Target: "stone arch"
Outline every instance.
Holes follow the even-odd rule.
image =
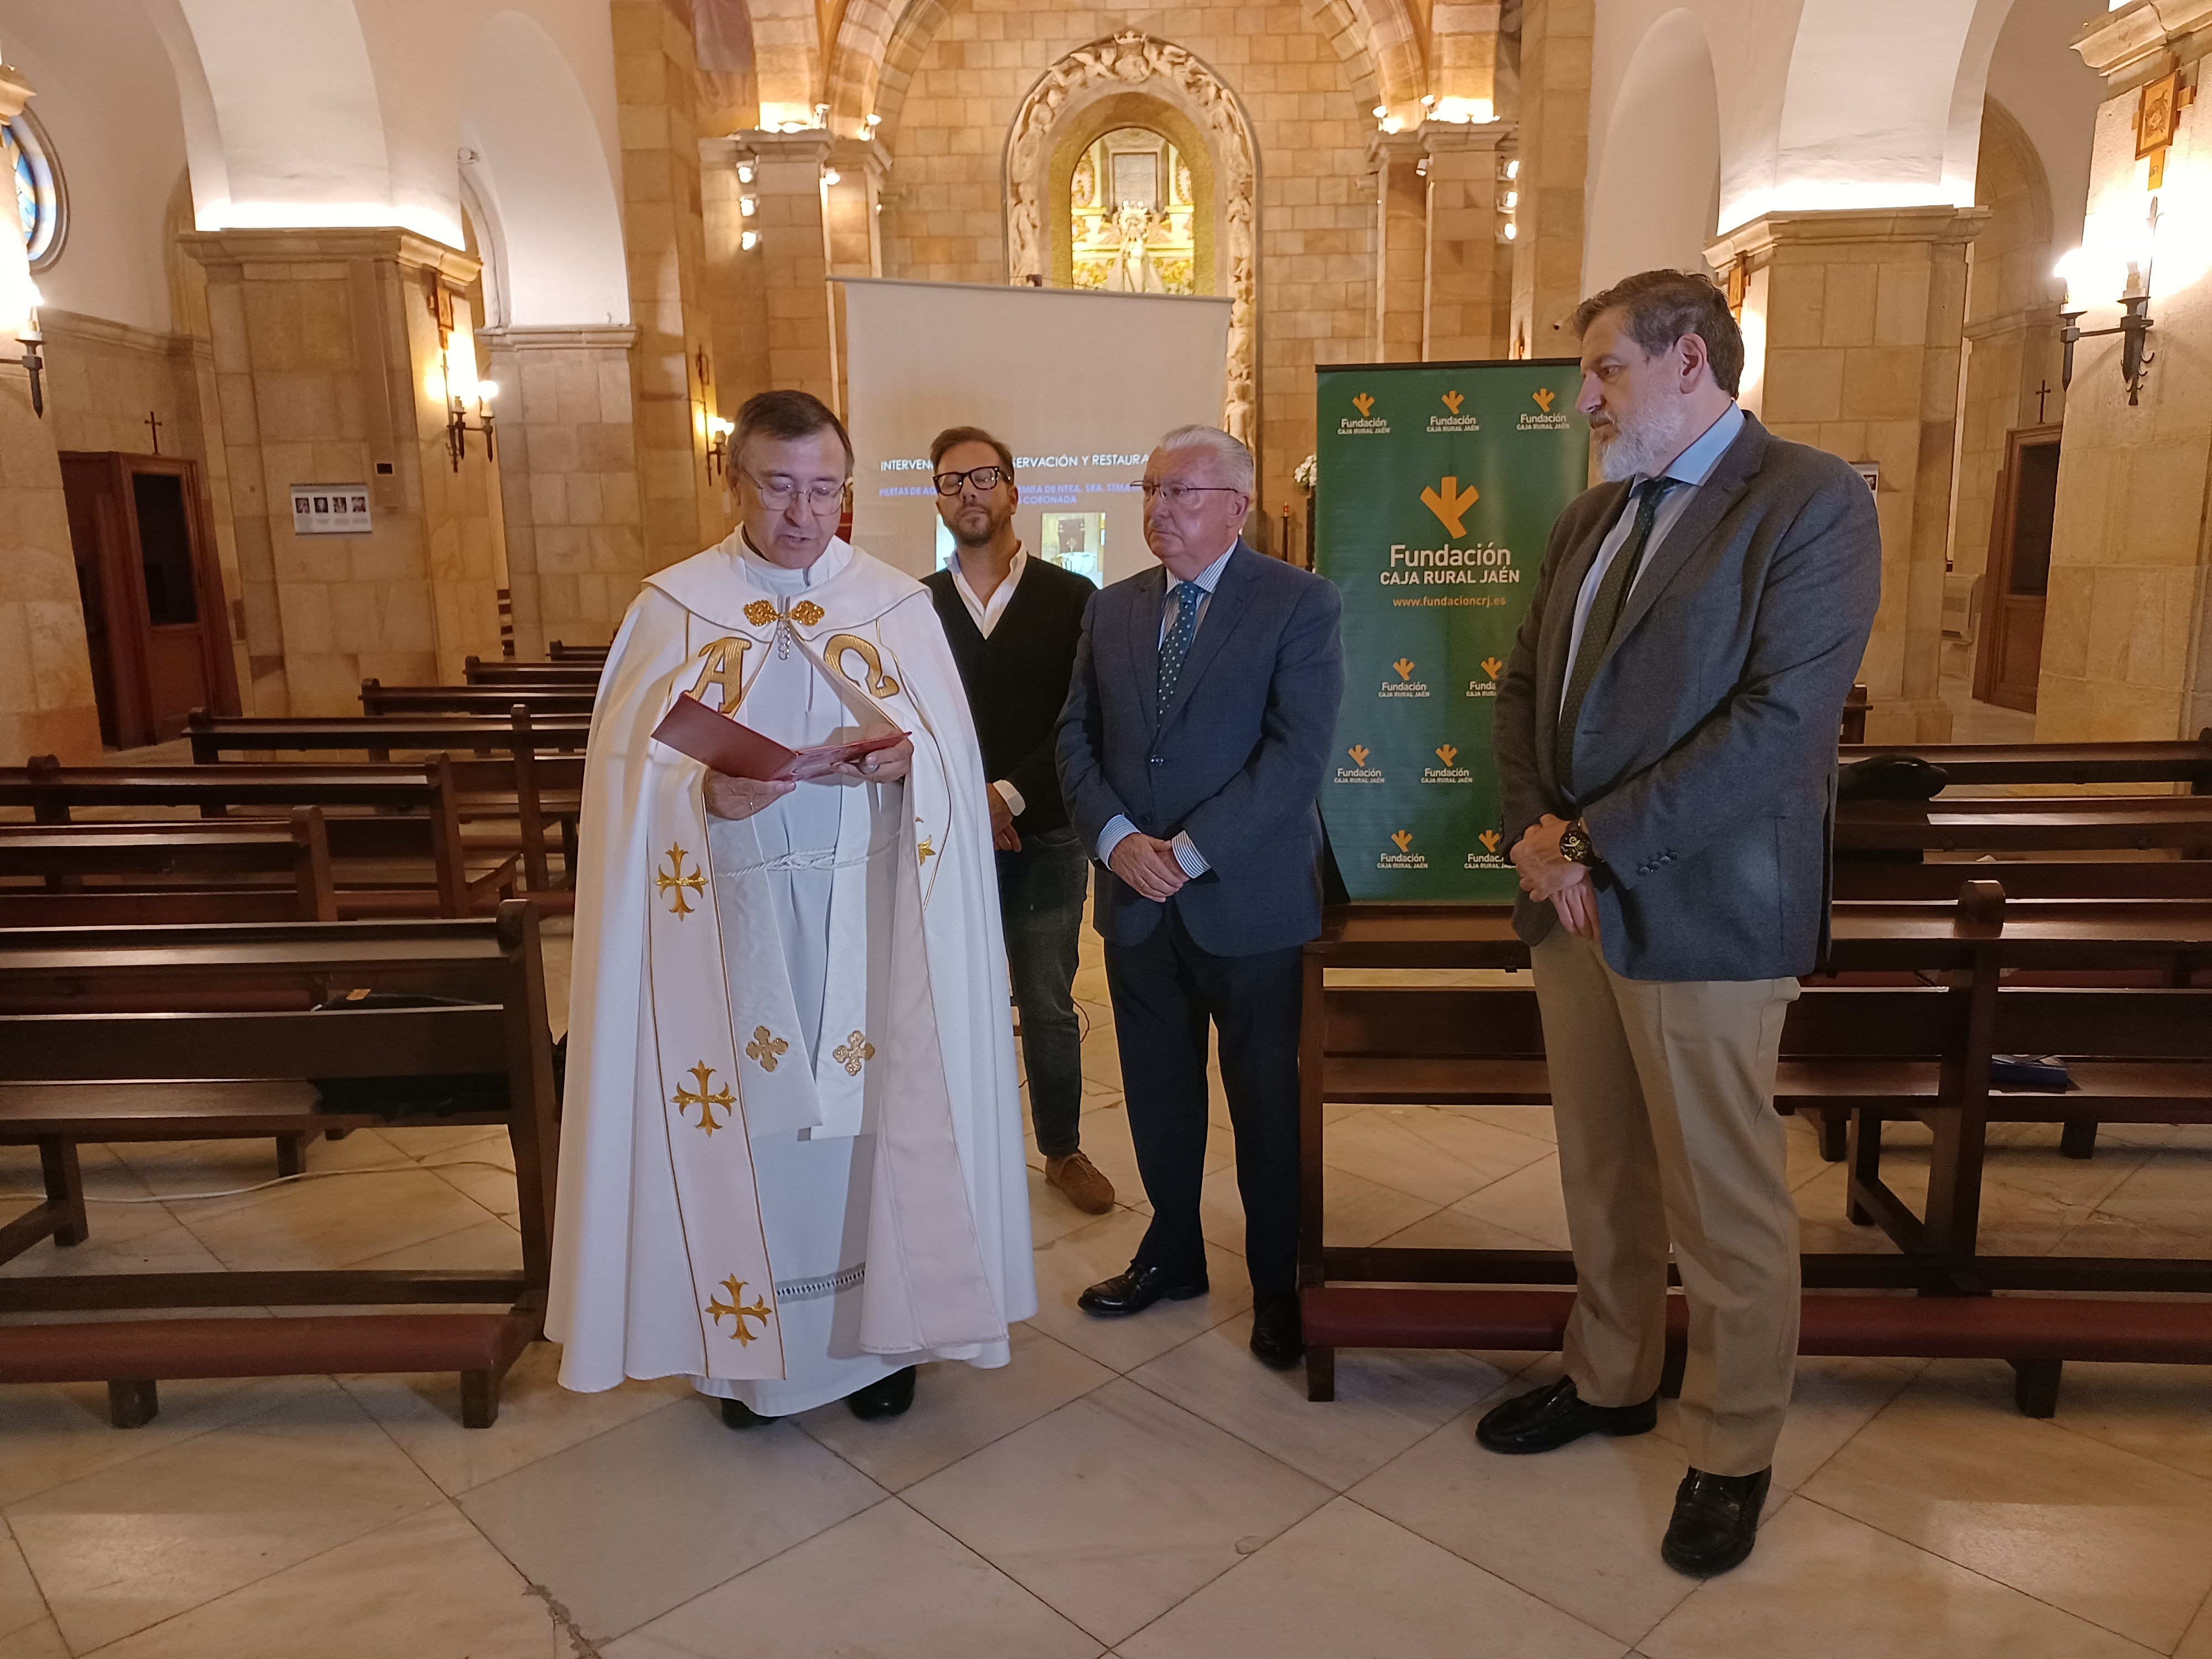
[[[630,317],[621,215],[612,177],[587,104],[563,56],[539,23],[510,9],[492,15],[478,33],[469,55],[460,127],[464,145],[475,155],[463,171],[489,210],[478,229],[486,237],[501,299],[500,321],[508,325],[626,324]]]
[[[1207,142],[1219,228],[1215,246],[1220,276],[1216,288],[1231,301],[1223,425],[1249,446],[1255,445],[1258,409],[1256,291],[1259,189],[1258,152],[1249,120],[1234,94],[1208,65],[1182,47],[1133,31],[1088,43],[1052,65],[1026,94],[1009,129],[1005,165],[1009,281],[1049,281],[1052,243],[1045,219],[1052,200],[1051,172],[1064,127],[1091,106],[1130,92],[1141,92],[1182,114]]]
[[[1702,269],[1705,248],[1716,230],[1721,155],[1720,121],[1714,68],[1705,31],[1689,9],[1678,7],[1658,18],[1638,44],[1614,101],[1591,190],[1582,290],[1593,293],[1637,270],[1655,268]]]

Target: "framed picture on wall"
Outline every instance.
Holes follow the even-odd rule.
[[[2173,143],[2177,120],[2178,76],[2177,70],[2146,85],[2142,90],[2137,124],[2137,159],[2142,159]]]

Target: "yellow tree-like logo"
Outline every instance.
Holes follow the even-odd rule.
[[[721,1287],[726,1293],[727,1300],[717,1296],[705,1308],[719,1330],[719,1321],[724,1317],[732,1318],[735,1328],[730,1334],[743,1346],[749,1345],[758,1334],[748,1329],[746,1321],[752,1318],[760,1321],[763,1329],[771,1316],[765,1301],[757,1295],[753,1304],[748,1304],[742,1300],[746,1283],[732,1275],[721,1281]]]
[[[1364,745],[1355,744],[1347,750],[1347,753],[1353,761],[1356,767],[1364,767],[1366,760],[1371,750]]]
[[[679,1088],[672,1098],[680,1115],[689,1107],[698,1106],[702,1115],[698,1126],[709,1137],[723,1124],[714,1116],[718,1107],[726,1114],[735,1104],[734,1096],[726,1085],[718,1090],[711,1088],[714,1074],[713,1069],[702,1061],[688,1070],[698,1085],[696,1091]]]
[[[1424,487],[1420,499],[1455,539],[1465,536],[1463,514],[1479,498],[1479,492],[1474,485],[1468,483],[1462,491],[1455,476],[1447,475],[1441,480],[1441,487]]]
[[[1401,854],[1408,852],[1413,837],[1410,831],[1401,830],[1394,833],[1390,838]]]
[[[1364,419],[1369,416],[1374,404],[1372,395],[1364,392],[1355,395],[1352,401],[1360,417]]]
[[[1443,766],[1448,769],[1452,767],[1459,750],[1453,745],[1448,743],[1437,747],[1434,752]]]
[[[1481,832],[1478,837],[1486,852],[1493,855],[1496,854],[1502,837],[1498,831],[1492,830]]]
[[[1532,394],[1532,398],[1543,414],[1549,415],[1556,396],[1555,391],[1547,388],[1540,388]]]
[[[1492,680],[1496,680],[1505,665],[1502,660],[1492,656],[1482,660],[1480,665]]]
[[[1446,407],[1450,415],[1456,416],[1460,412],[1464,400],[1463,394],[1455,390],[1450,390],[1442,394],[1441,400]]]
[[[1398,673],[1402,682],[1409,682],[1415,665],[1414,662],[1412,659],[1400,658],[1392,665]]]

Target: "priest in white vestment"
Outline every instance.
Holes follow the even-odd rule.
[[[547,1333],[565,1346],[560,1380],[572,1389],[602,1390],[629,1378],[687,1375],[736,1427],[844,1398],[861,1417],[896,1416],[910,1401],[918,1362],[1006,1363],[1009,1325],[1036,1312],[1026,1181],[991,826],[979,750],[958,673],[926,589],[834,535],[853,459],[835,414],[805,393],[778,392],[749,400],[729,445],[744,527],[719,545],[649,578],[614,641],[594,708],[581,818],[568,1075]],[[720,775],[650,736],[677,697],[686,692],[793,750],[904,732],[908,739],[809,782],[763,781]]]

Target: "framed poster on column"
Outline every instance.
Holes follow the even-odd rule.
[[[1321,796],[1334,853],[1353,901],[1509,902],[1518,885],[1508,860],[1491,735],[1498,678],[1530,602],[1553,522],[1588,485],[1589,428],[1573,409],[1580,378],[1576,362],[1558,360],[1322,367],[1317,371],[1316,568],[1343,592],[1346,684],[1333,760]]]

